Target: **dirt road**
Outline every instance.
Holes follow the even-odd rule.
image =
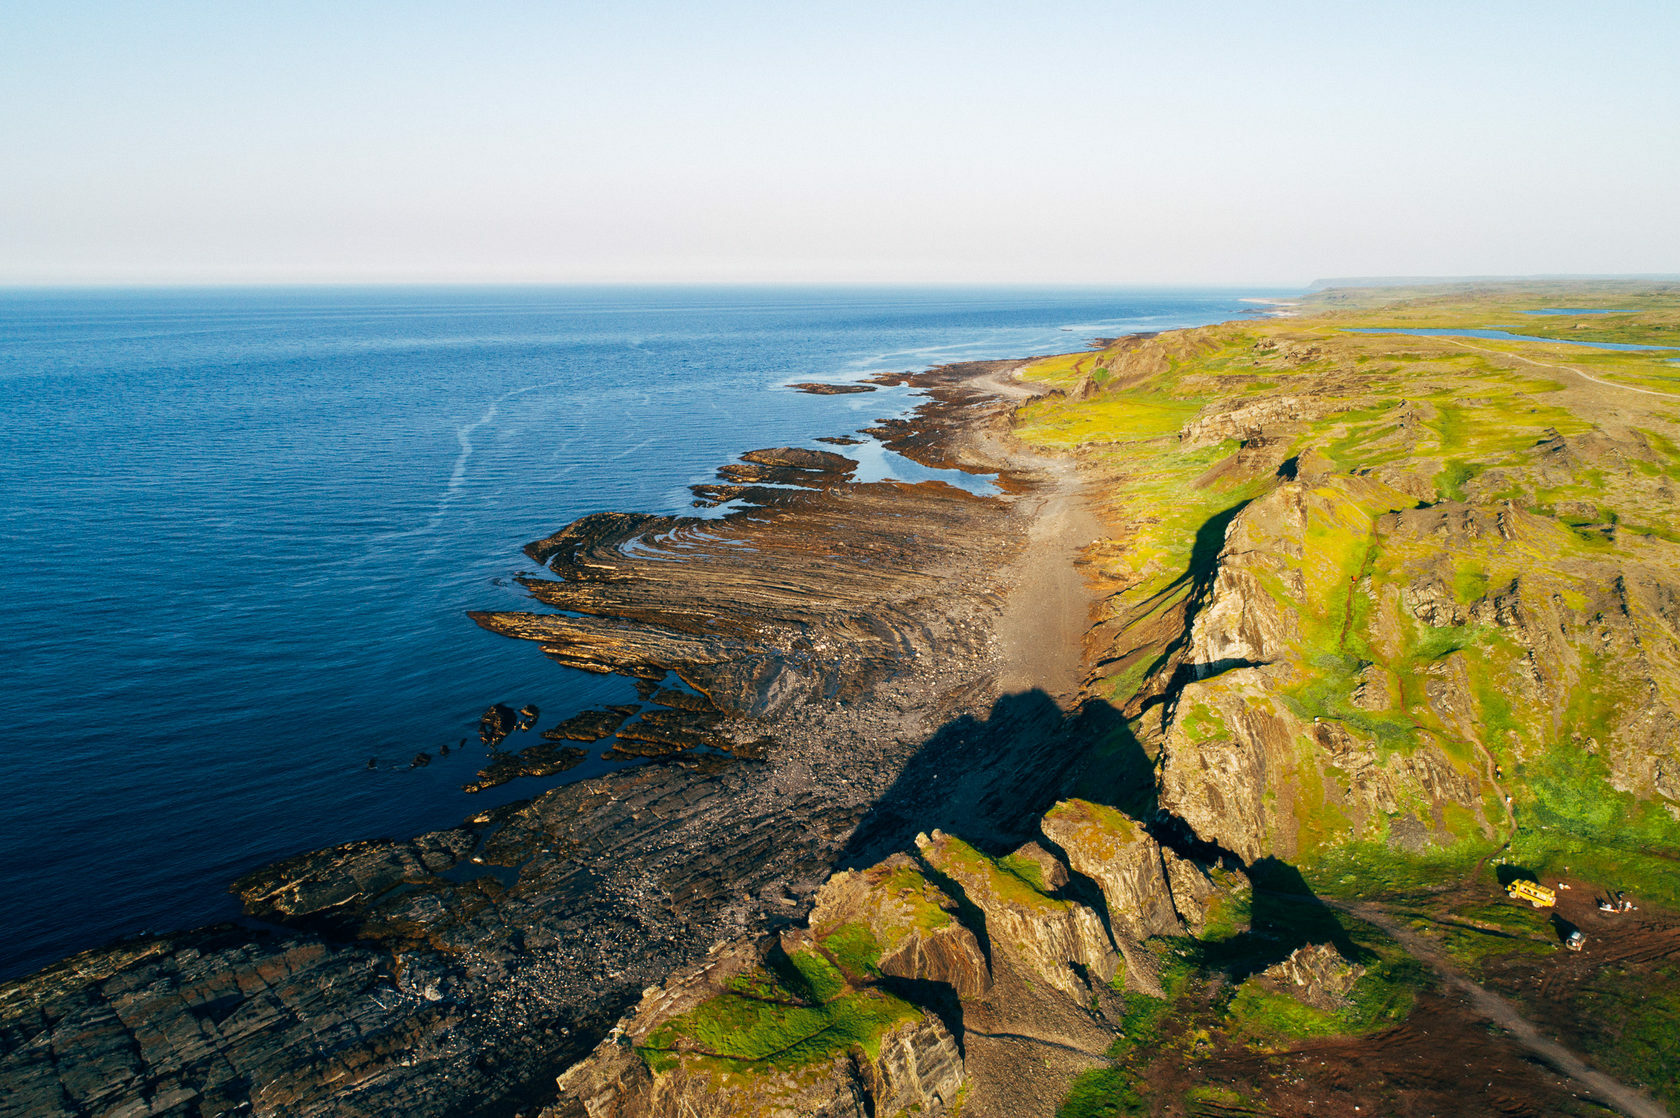
[[[1454,343],[1482,352],[1499,356],[1509,357],[1528,364],[1572,373],[1592,383],[1611,388],[1670,399],[1680,399],[1680,394],[1671,393],[1604,380],[1593,376],[1575,367],[1540,361],[1504,350],[1498,350],[1464,341],[1459,338],[1453,338]]]
[[[1477,1012],[1509,1033],[1513,1039],[1548,1064],[1583,1086],[1592,1096],[1630,1118],[1672,1118],[1668,1111],[1649,1097],[1588,1065],[1568,1048],[1542,1035],[1508,1000],[1467,978],[1434,946],[1380,908],[1370,903],[1325,902],[1383,930],[1452,986],[1465,992]]]

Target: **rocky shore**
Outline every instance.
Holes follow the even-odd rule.
[[[1001,497],[978,497],[942,484],[854,483],[844,456],[782,447],[748,454],[696,491],[696,504],[733,503],[721,520],[611,513],[585,518],[527,549],[556,576],[526,582],[543,611],[475,615],[479,625],[534,642],[561,664],[644,679],[654,706],[618,730],[611,750],[651,762],[559,788],[414,839],[354,843],[268,865],[235,883],[247,920],[91,950],[0,989],[0,1115],[513,1115],[555,1104],[556,1078],[592,1050],[649,986],[706,963],[713,945],[799,934],[826,879],[916,847],[916,834],[959,824],[966,839],[1010,846],[1038,836],[1038,818],[1065,790],[1104,711],[1067,712],[1041,689],[1002,694],[998,628],[1056,476],[1001,449],[1013,399],[998,392],[999,364],[970,364],[905,378],[929,397],[914,415],[870,430],[890,447],[928,464],[997,473]],[[930,1020],[904,1029],[893,1059],[949,1064],[950,1037]],[[550,742],[483,780],[559,771],[573,756]]]
[[[492,755],[475,787],[555,775],[595,748],[629,764],[410,840],[349,844],[272,864],[237,881],[244,922],[121,943],[0,986],[0,1115],[455,1115],[539,1118],[939,1115],[985,1118],[1126,1113],[1587,1113],[1587,1093],[1644,1114],[1674,1081],[1658,1051],[1673,1022],[1645,999],[1673,999],[1674,674],[1680,630],[1672,529],[1680,432],[1657,398],[1549,361],[1430,336],[1394,353],[1341,310],[1148,336],[1033,362],[948,366],[905,379],[927,398],[914,414],[861,432],[928,465],[994,474],[996,497],[936,484],[860,483],[844,453],[778,446],[747,453],[694,490],[696,517],[598,514],[530,545],[532,609],[473,617],[573,668],[635,678],[641,702],[578,712],[492,705],[479,730]],[[1542,873],[1562,890],[1552,926],[1502,892],[1507,873]],[[1588,898],[1610,877],[1639,893],[1647,918],[1599,917]],[[1489,1032],[1481,982],[1544,1013],[1541,1029],[1507,1006],[1492,1018],[1528,1034]],[[1430,915],[1439,944],[1417,953],[1386,932]],[[1553,1030],[1626,1081],[1604,1077],[1542,1035]],[[1557,931],[1586,924],[1589,948],[1567,952]]]

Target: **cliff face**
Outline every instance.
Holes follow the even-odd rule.
[[[1425,709],[1407,711],[1411,726],[1382,716],[1391,709],[1384,699],[1395,668],[1410,672],[1408,635],[1393,605],[1413,590],[1413,582],[1374,584],[1380,541],[1402,529],[1412,498],[1380,482],[1343,474],[1287,481],[1245,507],[1230,523],[1206,603],[1196,614],[1184,658],[1190,677],[1178,692],[1166,727],[1160,801],[1200,835],[1252,862],[1268,854],[1294,859],[1306,845],[1377,835],[1398,815],[1406,816],[1444,845],[1476,832],[1453,833],[1445,819],[1454,808],[1484,836],[1492,834],[1491,821],[1483,816],[1485,757],[1452,746],[1481,745],[1465,734],[1467,693],[1461,680],[1455,707],[1443,687]],[[1357,661],[1358,680],[1345,693],[1321,695],[1313,691],[1331,655]],[[1327,707],[1352,703],[1357,688],[1365,717],[1324,719]],[[1392,639],[1373,643],[1373,623]],[[1442,534],[1442,552],[1452,547],[1451,534]],[[1387,654],[1372,663],[1366,653]]]
[[[985,856],[957,838],[937,832],[917,839],[918,851],[930,868],[952,881],[984,916],[985,932],[994,953],[1005,953],[1052,987],[1075,999],[1088,997],[1094,983],[1107,982],[1114,974],[1119,958],[1100,917],[1085,905],[1049,895],[1020,870]]]
[[[1157,766],[1156,805],[1247,863],[1269,856],[1315,865],[1341,849],[1377,847],[1405,856],[1516,840],[1524,851],[1567,840],[1631,851],[1680,848],[1680,539],[1669,524],[1680,493],[1680,428],[1643,355],[1486,347],[1480,341],[1339,333],[1370,321],[1346,315],[1305,322],[1242,323],[1121,345],[1043,373],[1100,384],[1102,368],[1132,372],[1092,398],[1035,401],[1016,416],[1023,438],[1057,446],[1090,429],[1072,445],[1108,489],[1115,540],[1091,551],[1093,571],[1110,589],[1093,641],[1092,691],[1122,705]],[[1393,313],[1427,321],[1433,311],[1395,302]],[[1101,430],[1129,434],[1124,446],[1100,442]],[[1596,363],[1591,375],[1569,363],[1578,356]]]
[[[1163,993],[1157,977],[1158,961],[1146,942],[1153,937],[1199,934],[1207,927],[1211,909],[1247,887],[1238,875],[1228,877],[1223,888],[1215,883],[1207,869],[1165,847],[1117,809],[1077,799],[1059,802],[1042,820],[1043,834],[1064,853],[1073,872],[1089,878],[1099,887],[1107,910],[1109,929],[1125,964],[1124,974],[1126,986],[1157,997]]]
[[[746,941],[722,947],[702,966],[649,990],[639,1005],[591,1055],[558,1078],[560,1101],[543,1113],[552,1118],[727,1118],[754,1116],[846,1118],[909,1113],[941,1114],[962,1084],[962,1058],[954,1038],[937,1017],[879,991],[852,989],[843,977],[821,970],[824,957],[805,946]],[[800,979],[820,975],[839,985],[806,984]]]
[[[1231,522],[1205,604],[1196,614],[1184,658],[1190,672],[1166,720],[1160,801],[1205,837],[1251,861],[1268,853],[1290,858],[1349,839],[1380,841],[1414,850],[1492,836],[1508,826],[1503,796],[1525,790],[1497,774],[1572,764],[1576,749],[1592,755],[1610,789],[1675,803],[1677,636],[1672,572],[1612,556],[1557,521],[1527,512],[1507,499],[1488,506],[1445,500],[1420,507],[1406,494],[1368,478],[1329,473],[1288,481],[1245,507]]]
[[[982,994],[991,986],[990,965],[973,930],[962,921],[956,901],[925,877],[910,856],[900,853],[865,871],[843,871],[830,878],[817,893],[808,924],[819,941],[839,936],[857,940],[866,935],[874,941],[863,948],[874,958],[870,966],[886,977],[948,986],[959,998]]]

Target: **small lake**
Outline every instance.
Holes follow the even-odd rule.
[[[1351,333],[1397,335],[1469,337],[1494,340],[1509,340],[1571,345],[1605,350],[1628,351],[1662,351],[1680,348],[1672,346],[1658,346],[1551,338],[1519,334],[1497,329],[1453,328],[1358,328],[1346,331]]]
[[[1552,316],[1573,316],[1636,313],[1635,309],[1627,308],[1597,309],[1579,308],[1544,308],[1520,312],[1529,315]]]

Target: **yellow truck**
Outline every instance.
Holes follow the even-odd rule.
[[[1554,891],[1533,881],[1523,880],[1514,880],[1507,887],[1507,892],[1513,899],[1528,901],[1537,909],[1555,906],[1556,896]]]

